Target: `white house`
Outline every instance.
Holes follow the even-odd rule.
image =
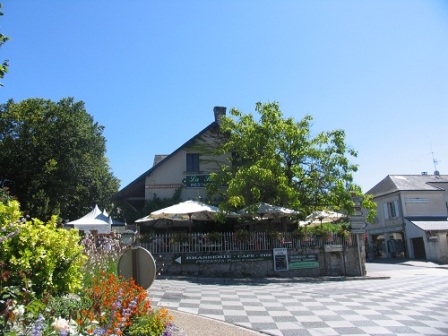
[[[418,175],[389,175],[367,192],[373,195],[373,199],[377,206],[377,216],[374,222],[368,225],[366,230],[369,250],[369,257],[379,257],[383,258],[404,257],[429,260],[439,262],[448,262],[448,175],[441,175],[436,171],[433,176],[425,173]]]

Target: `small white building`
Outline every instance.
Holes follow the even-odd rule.
[[[410,218],[406,220],[406,226],[407,238],[411,243],[410,258],[423,259],[441,262],[444,263],[448,263],[448,246],[447,242],[448,238],[448,222],[446,218],[441,220],[421,220],[419,217],[414,219]]]
[[[374,222],[369,224],[366,228],[368,248],[368,258],[383,258],[406,257],[416,259],[421,259],[444,263],[448,261],[448,175],[441,175],[436,171],[434,175],[423,174],[419,175],[389,175],[366,193],[373,195],[373,200],[377,205],[377,216]]]

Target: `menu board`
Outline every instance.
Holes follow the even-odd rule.
[[[288,257],[287,248],[275,248],[273,249],[274,269],[276,271],[286,271],[289,269],[288,266]]]

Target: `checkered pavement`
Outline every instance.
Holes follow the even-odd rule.
[[[252,282],[235,280],[203,279],[178,280],[170,279],[157,279],[149,290],[154,305],[204,316],[252,329],[268,335],[290,336],[311,335],[397,335],[401,336],[422,335],[448,335],[448,270],[446,275],[377,280],[325,281],[308,281],[280,280]]]

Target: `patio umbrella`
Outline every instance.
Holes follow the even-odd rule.
[[[305,221],[304,221],[299,224],[309,224],[313,225],[327,223],[331,223],[347,217],[345,214],[327,210],[322,210],[320,211],[316,211],[312,213],[306,217]]]
[[[255,205],[249,206],[239,211],[240,216],[253,216],[262,219],[272,219],[292,216],[293,215],[297,215],[301,212],[295,210],[275,205],[268,204],[268,203],[261,202]]]
[[[173,216],[177,216],[186,220],[190,221],[190,232],[191,230],[191,220],[213,221],[216,219],[215,215],[219,212],[219,208],[214,206],[209,205],[198,201],[189,200],[189,201],[182,202],[150,213],[150,217],[157,219],[165,218],[168,219],[172,218]]]
[[[176,215],[175,215],[168,217],[159,218],[155,218],[150,215],[149,215],[142,218],[135,220],[135,223],[139,224],[146,225],[149,227],[156,228],[162,228],[181,227],[185,227],[185,225],[189,225],[188,221],[190,220],[184,216]],[[144,223],[149,223],[147,224],[142,224]]]

